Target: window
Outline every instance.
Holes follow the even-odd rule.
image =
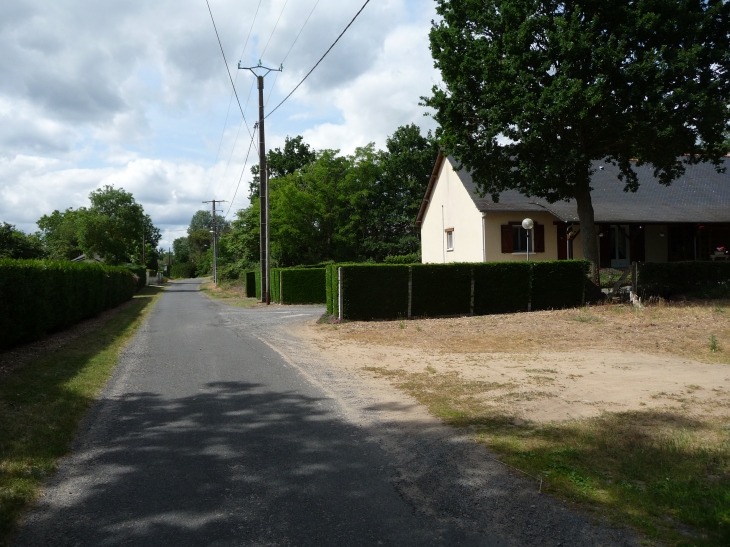
[[[454,249],[454,245],[453,228],[450,228],[445,230],[446,234],[446,250],[449,251],[453,251]]]
[[[514,253],[524,253],[527,251],[528,239],[528,235],[527,231],[521,226],[512,226],[512,242],[513,240],[512,251]],[[534,253],[534,243],[530,245],[530,251]]]
[[[510,254],[515,253],[526,253],[527,249],[528,237],[527,231],[521,227],[521,221],[512,221],[507,224],[501,226],[501,252]],[[545,252],[545,226],[536,222],[530,236],[530,253],[541,253]]]

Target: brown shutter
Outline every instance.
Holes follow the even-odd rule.
[[[501,253],[513,253],[512,225],[501,225]]]
[[[534,252],[539,253],[545,253],[545,236],[544,225],[535,223],[534,228]]]

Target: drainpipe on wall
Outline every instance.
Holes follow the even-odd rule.
[[[442,210],[442,262],[445,263],[445,234],[444,213],[444,207],[443,205],[441,206]]]
[[[486,213],[482,213],[482,239],[483,257],[482,261],[486,263],[486,242],[485,229],[486,217]]]

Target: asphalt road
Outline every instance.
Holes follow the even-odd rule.
[[[127,350],[108,387],[86,421],[73,453],[62,465],[35,511],[29,514],[13,544],[18,547],[43,545],[66,546],[142,545],[159,546],[241,545],[323,546],[332,545],[505,545],[495,533],[469,531],[418,512],[393,484],[394,470],[386,452],[360,428],[346,419],[335,401],[251,332],[295,317],[307,319],[323,313],[320,307],[298,307],[290,311],[228,309],[222,314],[222,307],[197,291],[196,280],[173,283]],[[238,314],[235,328],[227,317]]]

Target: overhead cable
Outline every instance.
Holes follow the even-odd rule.
[[[229,208],[224,217],[226,219],[232,207],[236,197],[247,163],[253,142],[253,136],[249,145],[247,154],[243,164],[241,172],[237,186],[232,199],[229,205]]]
[[[244,112],[239,99],[232,76],[231,75],[222,45],[209,2],[210,1],[206,0],[206,2],[214,28],[226,68],[237,102],[249,135],[253,138],[253,134],[250,129],[247,123]]]
[[[359,10],[341,33],[315,65],[285,98],[273,109],[266,115],[264,119],[268,118],[272,114],[295,92],[308,77],[312,73],[345,33],[354,22],[369,2],[371,0],[366,0],[362,7]]]
[[[303,24],[290,47],[280,64],[282,67],[284,62],[285,62],[298,39],[320,1],[321,0],[317,0],[314,5],[308,16],[305,20]],[[277,72],[274,79],[265,104],[267,104],[273,92],[276,81],[278,78],[279,72]]]

